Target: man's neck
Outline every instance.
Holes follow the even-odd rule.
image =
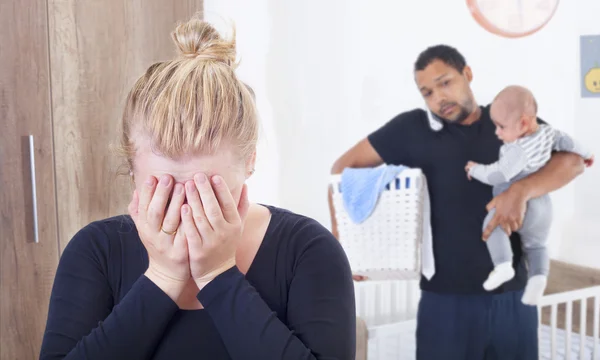
[[[481,117],[481,108],[476,104],[475,103],[474,110],[463,122],[460,123],[463,125],[470,125],[474,123],[480,119]]]

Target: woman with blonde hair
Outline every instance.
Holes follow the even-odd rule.
[[[76,234],[61,256],[50,301],[48,318],[40,359],[353,359],[355,350],[355,310],[353,285],[348,261],[341,247],[331,233],[313,220],[276,207],[248,203],[245,181],[253,172],[258,131],[257,115],[252,90],[235,76],[235,33],[232,40],[223,39],[212,26],[196,17],[178,26],[172,35],[180,54],[173,60],[154,64],[136,82],[128,96],[123,116],[121,146],[136,184],[127,216],[120,216],[90,223]]]

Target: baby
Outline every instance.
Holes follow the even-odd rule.
[[[490,113],[492,120],[496,126],[496,136],[505,143],[501,146],[498,161],[488,166],[469,161],[465,169],[469,177],[493,186],[493,194],[496,196],[509,188],[512,183],[537,171],[547,163],[553,150],[573,152],[583,157],[587,167],[593,164],[593,155],[578,144],[568,135],[547,125],[537,123],[537,105],[531,91],[519,86],[509,86],[498,93],[491,106]],[[550,262],[546,246],[550,228],[552,215],[551,199],[547,194],[540,197],[529,200],[522,226],[518,231],[528,264],[529,278],[522,299],[523,304],[537,305],[545,290]],[[501,227],[496,227],[486,242],[495,267],[483,285],[486,290],[491,291],[515,276],[512,261],[513,255],[509,238]],[[484,229],[494,215],[496,210],[492,209],[484,220]]]

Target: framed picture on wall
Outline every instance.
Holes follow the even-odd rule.
[[[595,97],[600,98],[600,35],[585,35],[580,37],[581,79],[581,96],[584,98],[591,98]]]

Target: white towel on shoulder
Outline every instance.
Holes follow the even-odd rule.
[[[423,184],[423,199],[422,220],[421,255],[421,271],[424,277],[429,281],[435,273],[435,263],[433,249],[433,242],[431,226],[431,207],[426,178],[423,176],[424,181]]]

